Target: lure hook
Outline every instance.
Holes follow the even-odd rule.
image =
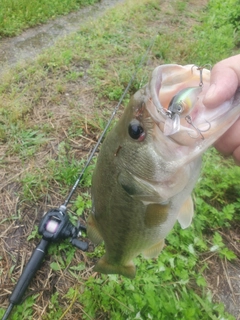
[[[194,67],[198,68],[196,69],[199,70],[200,74],[200,79],[199,86],[202,87],[203,85],[203,79],[202,75],[203,71],[204,68],[209,67],[209,68],[211,72],[212,66],[211,64],[206,64],[202,66],[193,65],[191,68],[192,73],[194,71],[192,71]]]
[[[211,127],[211,123],[209,121],[205,120],[206,122],[209,126],[207,129],[203,130],[201,130],[193,124],[193,122],[191,116],[187,115],[185,118],[185,119],[188,123],[189,124],[195,129],[198,134],[198,136],[197,137],[193,137],[190,135],[192,138],[197,139],[197,138],[200,134],[202,140],[204,140],[204,137],[202,133],[209,131]]]

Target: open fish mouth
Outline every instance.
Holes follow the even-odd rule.
[[[196,140],[200,142],[214,135],[214,141],[227,130],[238,117],[239,108],[234,108],[239,105],[240,95],[238,91],[234,98],[224,103],[215,109],[207,109],[202,102],[210,84],[210,70],[192,65],[181,66],[181,65],[170,64],[158,66],[153,72],[151,79],[147,89],[151,98],[147,105],[148,111],[165,136],[168,136],[179,144],[188,146],[196,144]]]

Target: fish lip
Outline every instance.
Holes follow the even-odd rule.
[[[161,91],[162,77],[162,66],[158,66],[153,70],[151,79],[149,85],[149,87],[151,99],[157,110],[161,115],[166,117],[166,115],[163,111],[164,109],[160,102],[159,95],[160,89]]]

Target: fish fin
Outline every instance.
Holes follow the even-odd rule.
[[[89,217],[88,216],[87,227],[87,234],[89,238],[94,244],[98,244],[103,241],[103,239],[97,228],[96,223],[91,213]]]
[[[95,271],[105,274],[119,274],[131,279],[132,279],[135,277],[136,273],[136,268],[133,262],[130,262],[129,265],[114,265],[108,262],[106,255],[104,255],[97,263],[94,268],[94,272]]]
[[[159,255],[163,248],[165,243],[163,238],[162,240],[155,244],[151,247],[143,251],[143,254],[144,258],[148,259],[151,258],[155,258]]]
[[[177,219],[180,224],[182,229],[184,229],[190,226],[194,212],[194,208],[193,201],[191,196],[189,196],[182,206],[178,215],[178,217]]]
[[[150,228],[158,226],[166,221],[168,216],[169,210],[169,205],[164,205],[156,203],[151,203],[153,204],[148,204],[146,209],[145,216],[144,220],[146,227]]]

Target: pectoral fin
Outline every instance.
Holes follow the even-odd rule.
[[[193,201],[190,195],[189,197],[184,203],[181,208],[177,219],[180,224],[182,228],[183,229],[184,229],[190,226],[194,212],[194,208]]]
[[[151,247],[143,252],[143,254],[144,258],[148,259],[149,258],[155,258],[159,255],[162,250],[164,246],[164,239],[162,239],[162,240]]]
[[[116,265],[109,263],[107,258],[105,254],[97,263],[95,267],[94,266],[94,271],[96,271],[105,274],[119,274],[129,278],[132,279],[135,277],[136,273],[136,268],[133,262],[131,262],[127,265]]]
[[[169,210],[169,204],[165,205],[160,204],[156,203],[153,203],[148,205],[147,204],[145,216],[144,220],[146,227],[150,228],[159,226],[160,225],[166,221],[168,216]]]
[[[90,213],[90,215],[87,222],[87,234],[90,240],[95,244],[99,244],[103,239],[99,232],[97,228],[96,223],[92,215]]]

